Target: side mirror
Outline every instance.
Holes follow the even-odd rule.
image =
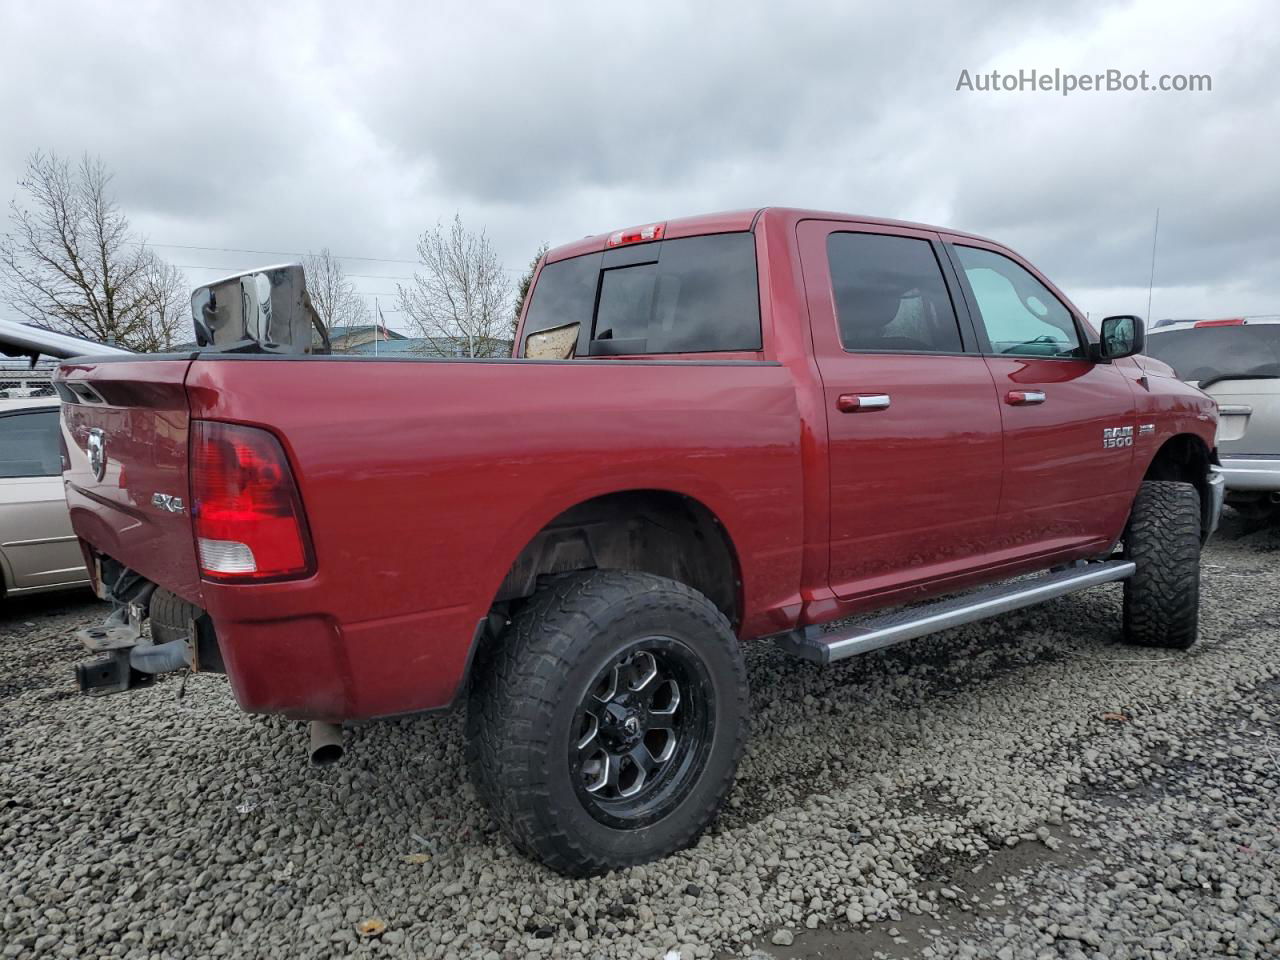
[[[1109,361],[1126,357],[1141,353],[1145,347],[1145,328],[1142,319],[1135,315],[1117,315],[1104,318],[1101,325],[1100,343],[1095,346],[1096,359]]]
[[[190,298],[197,344],[247,352],[258,351],[304,354],[329,351],[328,336],[307,294],[303,267],[297,263],[263,268],[231,276],[196,289]]]

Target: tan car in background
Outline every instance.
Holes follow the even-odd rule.
[[[57,397],[36,397],[0,400],[0,595],[13,596],[87,586],[88,578],[79,542],[72,530],[63,488],[59,423],[59,401]]]
[[[1280,518],[1280,318],[1234,318],[1218,320],[1164,321],[1147,332],[1145,354],[1173,367],[1177,376],[1209,394],[1220,405],[1217,446],[1226,488],[1226,502],[1248,519],[1261,520]]]

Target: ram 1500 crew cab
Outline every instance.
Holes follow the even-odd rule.
[[[340,753],[337,723],[467,705],[470,766],[479,793],[517,847],[558,870],[581,875],[644,861],[689,844],[707,826],[730,788],[750,720],[741,643],[765,637],[821,664],[1108,581],[1124,581],[1123,634],[1134,643],[1184,648],[1196,640],[1200,550],[1221,509],[1213,400],[1140,356],[1144,328],[1136,316],[1107,317],[1096,331],[1059,290],[1018,254],[990,240],[938,227],[830,213],[769,208],[667,221],[580,240],[547,253],[538,268],[509,359],[459,360],[289,354],[288,315],[299,295],[295,268],[274,268],[198,290],[194,302],[203,348],[175,355],[69,360],[59,370],[69,509],[97,587],[121,612],[82,639],[98,656],[79,670],[85,689],[123,690],[152,673],[179,668],[225,671],[242,709],[312,720],[319,758]]]

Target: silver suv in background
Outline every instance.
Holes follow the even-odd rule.
[[[0,597],[81,587],[89,582],[79,542],[72,529],[63,487],[58,397],[43,398],[0,399]]]
[[[1223,320],[1163,322],[1147,332],[1145,354],[1171,366],[1179,378],[1198,387],[1218,401],[1220,417],[1216,444],[1227,489],[1227,503],[1248,517],[1261,520],[1280,514],[1280,318],[1238,318]]]
[[[59,416],[60,403],[57,395],[41,396],[43,389],[31,385],[32,376],[4,377],[9,384],[0,396],[0,598],[87,586],[89,581],[79,541],[72,529],[62,480],[63,454]],[[0,318],[0,355],[25,358],[34,366],[42,358],[68,358],[78,356],[128,356],[132,351]]]

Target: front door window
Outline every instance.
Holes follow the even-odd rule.
[[[955,249],[979,310],[979,321],[986,333],[992,354],[1008,356],[1082,358],[1085,353],[1071,313],[1038,279],[1010,258],[984,249],[955,245]]]

